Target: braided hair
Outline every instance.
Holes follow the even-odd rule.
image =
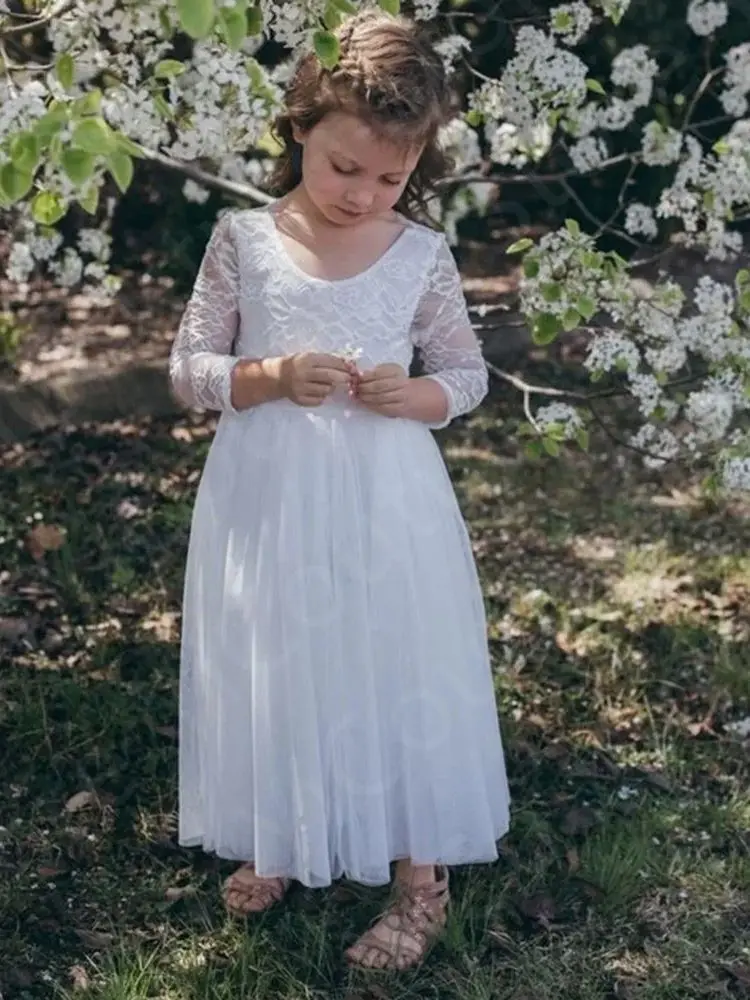
[[[423,150],[396,208],[409,218],[426,218],[425,204],[435,180],[448,171],[447,159],[438,142],[438,131],[452,114],[452,97],[441,58],[415,24],[403,17],[392,17],[374,8],[368,8],[346,19],[337,31],[341,57],[336,67],[330,70],[322,66],[313,53],[303,56],[288,85],[285,96],[285,111],[276,119],[274,131],[284,149],[278,158],[272,181],[273,192],[281,196],[294,189],[301,181],[301,147],[294,139],[294,127],[303,132],[311,130],[331,111],[351,112],[364,121],[382,138]]]

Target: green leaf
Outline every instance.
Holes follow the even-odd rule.
[[[118,150],[138,159],[144,159],[145,155],[144,151],[137,143],[121,132],[115,132],[115,138],[116,146]]]
[[[216,13],[214,0],[176,0],[176,7],[180,25],[185,33],[194,39],[203,39],[212,31]]]
[[[564,10],[558,10],[554,15],[552,23],[554,28],[561,31],[565,31],[572,27],[574,23],[572,14],[568,11]]]
[[[256,36],[262,33],[263,29],[263,12],[259,5],[253,5],[248,8],[246,16],[247,18],[247,33],[251,36]]]
[[[557,441],[550,437],[545,437],[542,441],[543,448],[551,457],[558,457],[560,454],[560,446]]]
[[[38,119],[34,126],[34,130],[44,148],[49,142],[62,128],[68,119],[67,110],[48,111]]]
[[[533,240],[527,237],[528,238],[522,238],[516,241],[509,246],[506,251],[506,254],[515,254],[524,252],[532,247],[534,244]]]
[[[587,78],[585,82],[588,90],[606,97],[606,91],[602,84],[596,78]]]
[[[331,5],[336,8],[344,14],[349,15],[357,13],[358,7],[350,0],[330,0]]]
[[[532,327],[532,338],[534,342],[539,345],[547,345],[554,341],[560,331],[560,321],[556,315],[549,313],[540,313],[535,318]]]
[[[328,69],[333,69],[338,63],[340,55],[340,47],[338,39],[330,31],[318,30],[313,34],[313,43],[315,52],[321,64]]]
[[[334,31],[339,27],[343,20],[344,15],[342,13],[333,3],[328,3],[323,14],[323,22],[326,28],[330,31]]]
[[[580,325],[581,317],[577,309],[570,307],[564,314],[562,318],[562,326],[565,331],[569,332],[575,329]]]
[[[559,283],[553,282],[549,282],[542,285],[540,289],[542,296],[546,302],[553,302],[558,301],[561,297],[562,291],[562,287]]]
[[[95,164],[95,157],[90,153],[74,147],[67,147],[61,151],[61,164],[66,174],[75,185],[79,186],[89,180],[93,172]]]
[[[158,16],[161,29],[165,38],[170,39],[174,33],[174,28],[168,12],[166,8],[162,7],[159,11],[159,15]]]
[[[99,204],[99,188],[95,186],[77,195],[77,201],[86,212],[91,215],[95,215]]]
[[[132,158],[126,153],[116,150],[107,157],[107,166],[119,189],[122,193],[126,192],[132,182],[134,171]]]
[[[219,12],[219,20],[224,37],[229,48],[233,51],[239,51],[247,37],[247,20],[244,5],[237,4],[233,7],[222,7]]]
[[[10,143],[10,157],[15,167],[23,173],[34,172],[39,161],[40,145],[39,140],[33,132],[25,132],[13,137]]]
[[[400,12],[400,0],[378,0],[378,5],[387,13],[393,16],[397,16]]]
[[[523,262],[523,271],[525,278],[532,279],[538,275],[540,268],[539,261],[535,258],[526,257]]]
[[[75,80],[75,63],[73,57],[68,53],[63,53],[58,58],[55,65],[55,72],[60,83],[65,90],[71,89]]]
[[[33,184],[33,172],[20,170],[13,162],[6,162],[0,170],[0,189],[11,204],[25,198]]]
[[[181,75],[185,72],[186,68],[185,64],[179,60],[171,59],[160,60],[154,68],[153,75],[158,79],[170,79]]]
[[[74,102],[72,107],[75,117],[84,117],[92,115],[98,115],[101,109],[102,93],[100,89],[95,88]]]
[[[750,288],[744,288],[739,294],[738,300],[741,309],[746,312],[750,312]]]
[[[565,226],[567,230],[571,236],[576,237],[580,236],[581,232],[579,223],[575,219],[571,218],[567,218],[565,221]]]
[[[715,206],[715,192],[712,190],[708,190],[704,192],[702,200],[704,208],[708,211],[712,211]]]
[[[541,441],[537,439],[537,440],[530,441],[525,445],[524,452],[527,458],[534,460],[541,458],[543,454],[543,446]]]
[[[588,451],[590,444],[590,437],[588,429],[585,427],[581,427],[576,432],[576,440],[580,448],[584,451]]]
[[[31,205],[32,216],[40,225],[52,226],[65,216],[67,209],[67,203],[58,193],[49,191],[41,191],[34,198]]]
[[[72,144],[77,147],[95,155],[108,155],[114,147],[114,135],[105,121],[101,118],[88,118],[79,122],[73,131]]]
[[[470,109],[465,115],[465,120],[471,127],[475,128],[482,124],[483,118],[482,112],[477,109]]]
[[[582,317],[588,322],[593,317],[597,310],[596,302],[590,297],[582,294],[577,300],[575,304],[575,307]]]
[[[159,114],[165,119],[170,120],[173,118],[173,111],[161,92],[156,92],[153,97],[154,104]]]
[[[739,288],[749,283],[750,283],[750,270],[746,268],[741,268],[737,273],[735,277],[735,283],[737,288]]]
[[[719,156],[724,155],[730,151],[730,146],[726,138],[722,138],[715,143],[712,147],[712,151],[719,155]]]

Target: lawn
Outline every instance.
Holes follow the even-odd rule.
[[[512,829],[494,866],[453,870],[453,910],[447,933],[423,968],[399,977],[348,972],[341,952],[378,912],[386,892],[342,882],[328,890],[295,889],[286,905],[247,925],[227,920],[219,900],[220,879],[233,867],[176,845],[176,704],[180,591],[193,494],[214,424],[203,418],[99,426],[50,435],[1,454],[0,523],[0,991],[5,1000],[66,994],[113,1000],[286,1000],[436,998],[443,1000],[684,1000],[750,996],[750,748],[743,723],[750,715],[750,504],[704,498],[690,475],[647,473],[633,455],[614,452],[595,436],[590,451],[537,462],[524,457],[515,434],[516,401],[501,395],[441,439],[472,536],[486,597],[498,706],[503,723],[514,802]]]

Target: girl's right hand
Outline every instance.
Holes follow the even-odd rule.
[[[283,358],[280,363],[279,380],[284,396],[299,405],[311,407],[319,406],[339,386],[351,386],[353,376],[353,366],[342,358],[327,354],[313,353],[300,353]]]

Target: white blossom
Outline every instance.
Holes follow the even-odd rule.
[[[570,147],[569,154],[572,162],[576,169],[582,173],[587,173],[597,168],[608,157],[608,149],[603,139],[593,136],[589,136]]]
[[[557,401],[538,408],[534,416],[534,419],[539,428],[543,432],[553,427],[559,427],[562,431],[565,440],[573,439],[584,426],[583,420],[579,412],[573,407],[568,404]]]
[[[659,122],[654,120],[648,123],[643,130],[642,143],[643,162],[651,166],[669,165],[679,158],[682,146],[682,134],[676,129],[662,126]]]
[[[182,190],[186,200],[203,205],[208,199],[210,195],[210,191],[205,187],[188,178],[184,184]]]
[[[691,0],[687,13],[687,23],[696,35],[707,36],[725,24],[728,18],[728,6],[725,0]]]
[[[464,36],[454,34],[440,40],[434,46],[435,50],[442,58],[446,72],[450,75],[455,72],[456,64],[464,52],[470,49],[471,45],[469,40]]]
[[[633,202],[626,208],[625,229],[629,234],[640,234],[645,236],[650,239],[654,239],[658,234],[658,226],[656,222],[652,208],[639,202]]]
[[[739,117],[746,114],[748,110],[748,103],[747,96],[750,91],[750,41],[731,48],[725,55],[726,71],[723,82],[724,89],[720,96],[721,102],[727,114]]]
[[[550,29],[553,34],[558,34],[567,45],[577,45],[587,33],[593,20],[593,15],[589,6],[581,0],[573,0],[573,2],[562,4],[551,9],[550,14]]]

